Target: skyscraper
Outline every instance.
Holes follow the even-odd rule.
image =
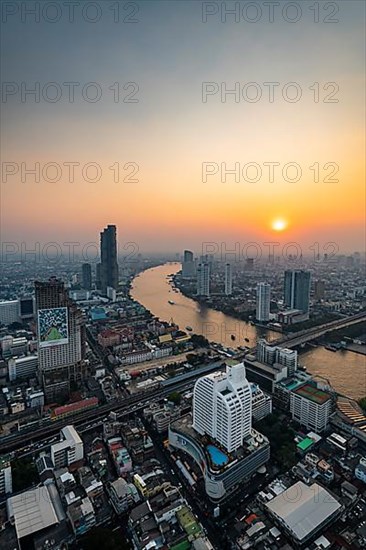
[[[317,301],[318,300],[324,299],[325,293],[325,284],[324,280],[316,280],[314,286],[314,297]]]
[[[182,266],[182,277],[187,279],[195,277],[194,276],[195,272],[195,268],[193,252],[190,251],[185,249],[184,254]]]
[[[101,264],[100,274],[101,280],[101,290],[104,295],[107,291],[107,287],[111,287],[117,290],[118,288],[118,273],[117,250],[116,225],[108,225],[100,234]]]
[[[97,263],[96,268],[96,288],[99,290],[101,290],[101,263]]]
[[[256,320],[266,322],[270,320],[270,304],[271,286],[267,283],[261,282],[257,284],[256,295]]]
[[[37,314],[37,331],[39,370],[45,393],[46,399],[50,402],[62,396],[68,396],[70,391],[70,382],[77,382],[83,378],[85,367],[85,325],[82,313],[69,297],[62,281],[52,277],[46,282],[35,281],[36,310]]]
[[[210,293],[210,267],[208,263],[200,263],[197,268],[197,296],[204,296],[209,297]]]
[[[91,264],[87,263],[83,263],[85,264],[82,264],[82,285],[83,289],[87,290],[91,290],[92,286],[92,273]]]
[[[304,313],[309,313],[310,287],[310,272],[302,270],[285,270],[284,289],[284,302],[285,306],[291,309],[296,309],[300,310]]]
[[[198,379],[194,387],[193,404],[193,428],[202,435],[207,435],[218,441],[229,453],[238,449],[243,443],[243,439],[250,436],[252,427],[252,394],[249,383],[246,378],[244,363],[232,366],[226,366],[226,373],[218,372],[209,374]]]
[[[230,263],[226,263],[225,266],[225,295],[227,295],[227,296],[232,294],[232,267]]]

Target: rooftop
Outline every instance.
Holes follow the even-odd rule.
[[[266,505],[270,512],[278,518],[287,528],[297,540],[301,541],[305,539],[319,528],[341,508],[340,503],[327,491],[321,486],[315,483],[309,486],[300,481],[287,489],[281,494],[268,503]]]
[[[176,515],[179,522],[188,535],[194,535],[200,532],[201,530],[193,514],[190,509],[185,506],[178,511],[177,511]]]
[[[42,486],[32,490],[21,493],[8,499],[7,504],[8,517],[14,522],[18,539],[24,537],[58,523],[59,520],[53,500],[54,495],[51,494],[46,486]]]
[[[307,437],[298,443],[297,446],[300,450],[304,451],[311,447],[314,443],[313,439]]]
[[[311,401],[321,405],[328,401],[330,399],[330,395],[322,390],[320,390],[314,386],[311,385],[307,383],[296,389],[292,392]]]
[[[174,421],[170,425],[172,429],[189,437],[204,450],[210,468],[216,472],[217,470],[223,471],[231,465],[234,461],[243,459],[245,457],[249,456],[253,451],[257,450],[263,446],[268,444],[268,439],[257,431],[253,429],[252,430],[253,437],[249,437],[243,441],[243,445],[233,452],[228,453],[226,449],[222,449],[227,459],[226,463],[218,464],[214,463],[208,447],[213,446],[220,452],[221,447],[219,443],[208,436],[203,436],[194,429],[192,423],[193,423],[192,414],[188,413]]]

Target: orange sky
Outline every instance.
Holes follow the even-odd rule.
[[[98,81],[103,86],[104,96],[100,103],[89,103],[80,99],[71,104],[63,99],[56,103],[21,101],[16,94],[3,105],[2,161],[17,163],[18,173],[2,180],[1,228],[3,241],[30,242],[52,240],[97,241],[100,230],[109,222],[118,225],[119,242],[136,241],[142,251],[200,249],[202,241],[297,240],[308,246],[315,242],[337,242],[341,251],[351,251],[364,249],[365,206],[364,39],[362,3],[348,2],[338,25],[315,25],[304,19],[296,26],[283,23],[242,27],[214,22],[203,25],[190,3],[177,3],[164,9],[160,16],[147,4],[140,24],[121,33],[107,22],[93,30],[80,24],[48,27],[17,26],[11,22],[5,29],[5,80],[19,82],[25,79],[30,86],[33,81]],[[277,81],[281,83],[296,81],[302,88],[302,99],[296,103],[285,102],[280,93],[272,104],[265,97],[256,103],[236,102],[230,97],[223,103],[218,94],[202,103],[202,81],[224,82],[230,89],[235,83]],[[228,169],[254,162],[262,167],[262,177],[255,184],[229,175],[224,183],[220,172],[202,181],[202,166],[204,162],[225,163]],[[39,184],[29,175],[21,182],[21,162],[30,168],[38,161],[42,167],[49,162],[58,162],[62,169],[61,181],[49,183],[41,176]],[[107,86],[116,81],[134,81],[139,83],[138,103],[114,103]],[[92,183],[83,180],[80,166],[90,162],[98,163],[103,174],[99,182]],[[299,182],[286,182],[280,174],[284,165],[294,162],[301,166],[302,176]],[[326,82],[336,82],[338,103],[323,103]],[[139,169],[136,183],[122,181],[127,172],[122,167],[129,162],[137,163]],[[327,162],[339,166],[336,183],[323,180],[332,170],[322,168]],[[75,182],[68,181],[68,169],[62,164],[71,160],[81,164],[75,170]],[[275,181],[270,183],[265,162],[278,162]],[[288,227],[280,234],[272,230],[272,222],[283,217]],[[321,101],[315,102],[310,86],[319,81]],[[120,181],[115,184],[110,166],[120,164]],[[319,162],[321,180],[316,183],[310,167]],[[22,46],[11,43],[17,32],[23,32]]]

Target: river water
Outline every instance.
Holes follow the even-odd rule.
[[[174,322],[184,331],[187,326],[192,327],[194,333],[203,335],[209,340],[233,348],[240,346],[255,346],[257,339],[264,336],[268,341],[276,340],[280,334],[260,328],[209,308],[203,307],[192,299],[186,297],[179,291],[175,292],[167,277],[181,269],[181,263],[169,263],[164,265],[149,269],[138,275],[132,282],[131,296],[147,308],[154,315],[165,321]],[[306,366],[310,373],[319,375],[329,380],[335,389],[341,393],[357,399],[366,395],[366,356],[349,351],[342,351],[334,352],[326,350],[322,347],[317,347],[300,354],[300,363]],[[175,303],[170,305],[169,300]],[[234,334],[235,340],[231,339]]]

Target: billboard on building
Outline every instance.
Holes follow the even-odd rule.
[[[42,309],[38,310],[38,329],[39,347],[45,347],[64,344],[68,343],[68,314],[66,307],[58,307],[60,308]]]

